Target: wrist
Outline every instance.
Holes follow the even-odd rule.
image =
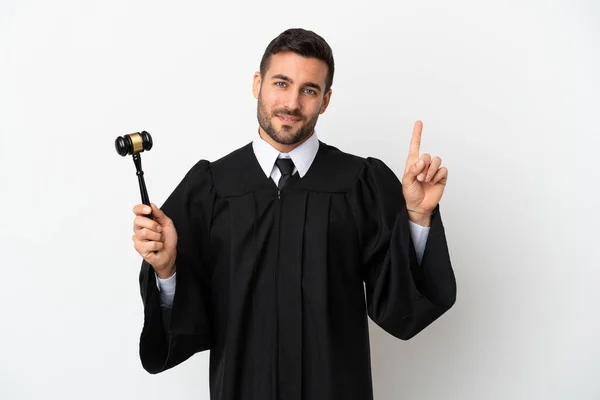
[[[427,227],[431,226],[431,216],[427,215],[421,215],[410,212],[409,211],[408,216],[409,221],[422,226]]]
[[[171,277],[175,274],[176,270],[176,267],[174,263],[172,266],[166,267],[159,270],[155,270],[157,276],[161,279],[167,279]]]
[[[409,221],[422,226],[429,227],[431,224],[431,217],[434,212],[417,208],[416,207],[412,208],[407,205],[407,212]]]

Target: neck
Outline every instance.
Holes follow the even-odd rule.
[[[290,152],[312,136],[313,133],[300,142],[293,144],[288,145],[279,143],[275,141],[259,126],[259,134],[262,139],[268,143],[277,150],[282,153],[288,153]]]

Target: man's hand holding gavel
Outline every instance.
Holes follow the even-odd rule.
[[[143,204],[139,204],[134,207],[133,211],[136,216],[134,220],[134,234],[132,238],[134,242],[134,246],[136,250],[143,258],[147,262],[153,267],[158,277],[164,279],[171,277],[176,271],[175,263],[176,259],[176,247],[178,239],[177,233],[172,220],[162,211],[155,204],[151,203],[151,207]],[[147,217],[151,212],[153,219]]]

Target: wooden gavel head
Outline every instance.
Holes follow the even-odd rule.
[[[151,150],[153,143],[151,135],[145,131],[140,132],[142,133],[137,132],[118,137],[115,141],[115,146],[117,153],[122,156],[133,155],[140,153],[146,150]]]

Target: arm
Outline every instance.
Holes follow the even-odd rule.
[[[163,307],[169,295],[159,289],[160,282],[151,265],[143,260],[140,275],[140,288],[144,309],[144,323],[140,337],[140,357],[144,369],[151,373],[158,373],[173,367],[184,361],[196,353],[210,348],[212,341],[210,318],[209,280],[207,271],[208,247],[208,232],[214,197],[208,162],[200,162],[194,166],[169,197],[161,209],[174,223],[178,237],[176,248],[177,273],[169,278],[177,289],[173,291],[171,307]]]
[[[411,235],[411,224],[402,191],[402,185],[392,171],[381,160],[369,159],[356,187],[351,194],[351,202],[354,206],[362,252],[367,300],[367,310],[371,319],[389,333],[401,339],[407,340],[417,334],[451,308],[456,299],[456,283],[449,256],[445,235],[438,204],[431,218],[431,222],[420,266],[416,249],[420,240],[413,242]]]

